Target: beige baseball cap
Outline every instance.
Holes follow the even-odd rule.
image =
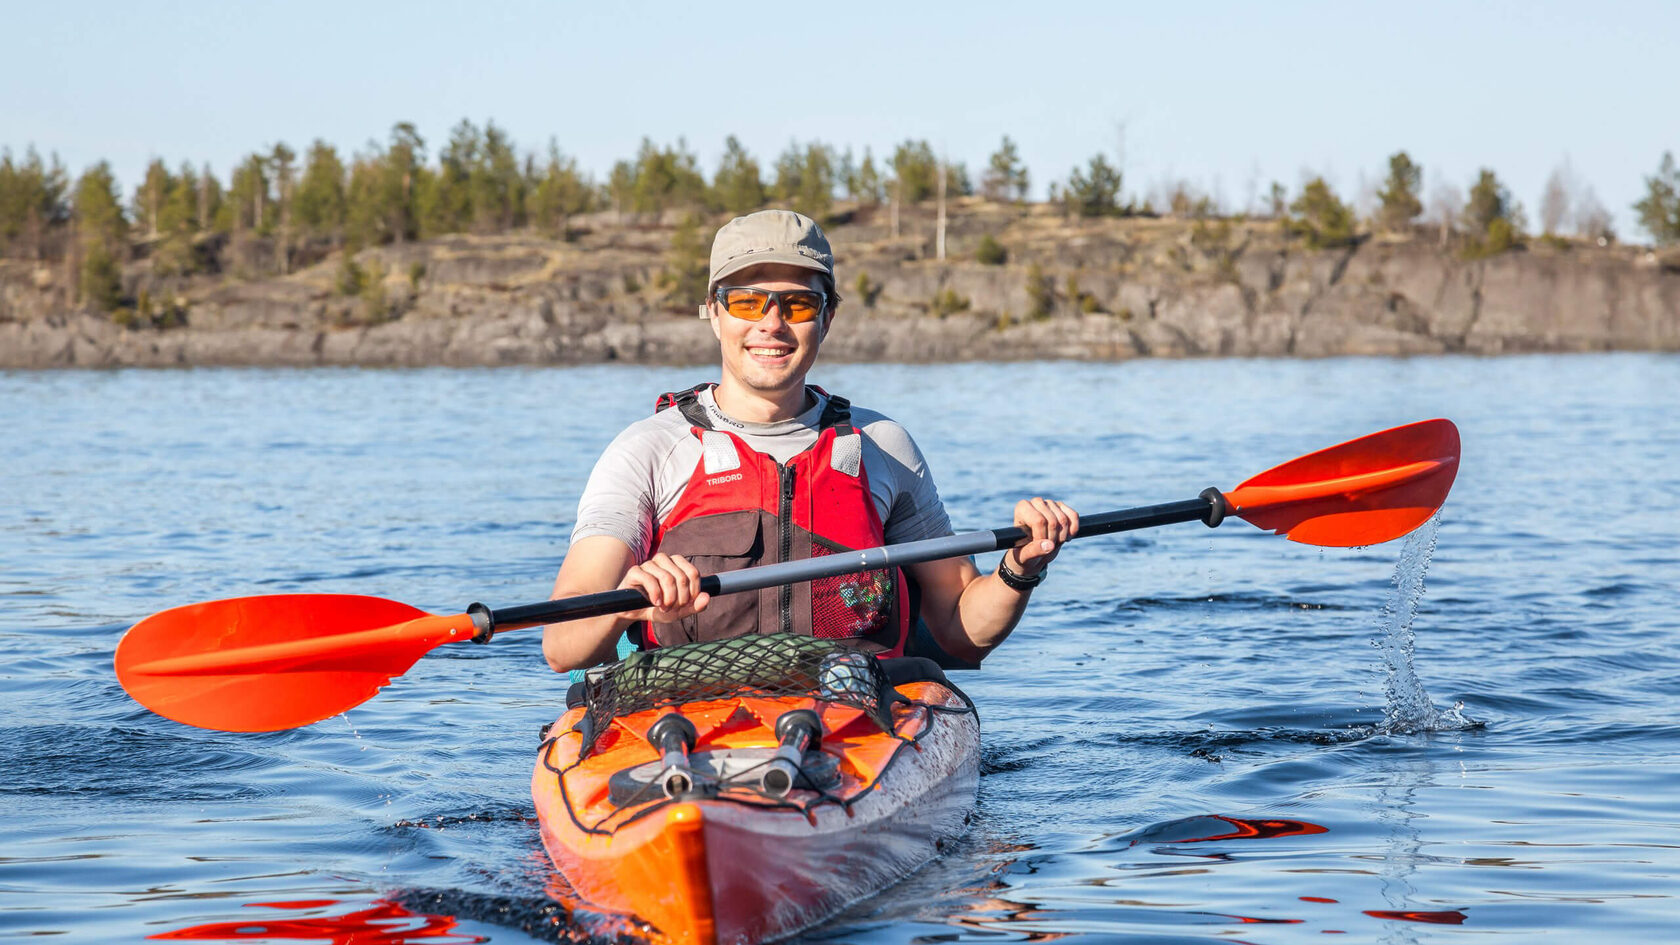
[[[792,265],[823,273],[834,282],[833,253],[827,238],[814,220],[796,212],[785,210],[765,210],[732,219],[717,231],[711,251],[709,289],[727,277],[749,267],[772,263]]]

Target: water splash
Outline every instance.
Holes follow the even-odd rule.
[[[1384,734],[1410,734],[1426,732],[1465,730],[1480,724],[1462,715],[1462,701],[1442,712],[1433,705],[1414,668],[1415,636],[1413,626],[1425,588],[1424,579],[1437,542],[1440,516],[1439,512],[1406,537],[1392,582],[1393,591],[1384,606],[1380,619],[1384,632],[1382,638],[1372,642],[1381,649],[1386,670],[1384,718],[1376,730]]]

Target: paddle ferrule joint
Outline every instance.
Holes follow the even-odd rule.
[[[1221,490],[1215,487],[1209,487],[1199,493],[1199,497],[1208,501],[1210,507],[1207,516],[1204,520],[1208,527],[1219,527],[1228,511],[1227,503]]]
[[[494,612],[486,605],[480,602],[474,602],[467,607],[466,612],[470,617],[475,628],[475,635],[471,638],[473,642],[479,644],[488,644],[495,634],[495,627],[496,621]]]

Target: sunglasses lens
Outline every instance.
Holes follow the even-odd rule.
[[[788,321],[797,323],[813,320],[821,310],[821,298],[817,293],[796,291],[783,294],[781,300],[784,318]]]
[[[760,320],[765,313],[767,293],[749,289],[733,288],[725,291],[723,301],[726,309],[732,316],[749,320]]]

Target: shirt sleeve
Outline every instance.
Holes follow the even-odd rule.
[[[876,490],[875,477],[884,475],[889,499],[888,511],[884,523],[884,538],[890,544],[952,535],[950,522],[925,458],[907,431],[897,423],[883,416],[868,422],[859,422],[868,438],[878,451],[877,463],[869,463],[872,491]]]
[[[668,451],[660,438],[642,424],[635,424],[625,430],[611,443],[598,460],[580,497],[576,520],[571,538],[572,544],[586,537],[606,535],[620,539],[632,550],[635,562],[645,561],[651,544],[656,514],[655,474],[662,453]]]

